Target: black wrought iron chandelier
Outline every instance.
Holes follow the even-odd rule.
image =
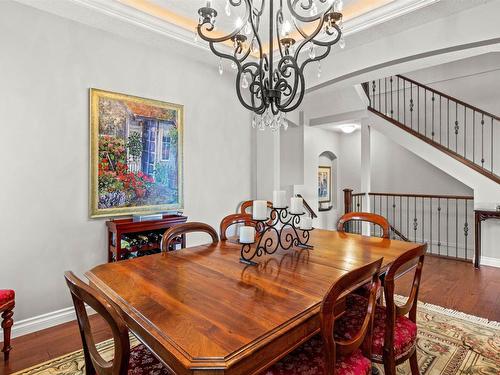
[[[318,76],[321,70],[320,61],[329,54],[333,45],[339,42],[341,49],[345,45],[342,33],[342,0],[269,0],[269,46],[264,48],[259,31],[266,1],[262,0],[226,0],[224,11],[228,17],[238,9],[244,16],[237,18],[233,30],[225,35],[214,35],[218,13],[212,4],[212,0],[208,0],[205,7],[198,9],[199,21],[196,32],[203,40],[207,41],[212,52],[219,57],[219,74],[223,72],[222,59],[228,59],[236,73],[236,90],[239,100],[244,107],[254,112],[252,125],[261,129],[270,128],[276,131],[280,126],[287,127],[286,113],[295,110],[302,102],[305,91],[304,69],[310,62],[318,62]],[[218,46],[230,43],[232,47],[232,53],[227,50]],[[273,49],[277,42],[277,52]],[[285,1],[288,8],[282,7]]]

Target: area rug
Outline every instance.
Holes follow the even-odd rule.
[[[436,306],[419,302],[418,309],[418,360],[421,374],[430,375],[500,375],[500,323],[488,321],[484,319]],[[84,375],[84,363],[83,354],[80,350],[16,373],[14,375]],[[111,339],[98,344],[98,349],[106,360],[113,357],[113,343]],[[406,363],[398,367],[397,371],[398,375],[404,375],[411,374],[409,365]],[[131,345],[135,346],[139,342],[131,336]],[[404,302],[404,297],[397,297],[397,302]],[[383,374],[383,367],[379,367],[381,374]]]

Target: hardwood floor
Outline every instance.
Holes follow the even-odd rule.
[[[500,269],[496,268],[483,266],[479,271],[474,269],[471,263],[462,262],[431,257],[427,257],[424,266],[419,300],[453,309],[492,320],[500,321]],[[13,348],[9,363],[5,365],[0,353],[0,375],[9,374],[79,349],[81,348],[81,341],[76,322],[71,322],[14,339],[12,343]],[[97,341],[101,341],[111,337],[111,333],[103,320],[96,316],[92,316],[91,320]],[[396,292],[404,295],[411,285],[411,275],[400,278]]]

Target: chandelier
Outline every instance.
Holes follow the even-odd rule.
[[[321,70],[320,61],[328,55],[333,45],[338,42],[342,49],[345,44],[342,33],[342,0],[269,0],[268,11],[269,28],[268,45],[263,45],[263,38],[260,31],[261,21],[265,8],[265,0],[226,0],[224,11],[227,17],[239,12],[242,16],[236,18],[230,33],[222,35],[216,31],[218,12],[212,5],[212,1],[208,0],[205,7],[198,9],[199,20],[195,33],[208,42],[210,50],[219,58],[219,74],[223,73],[222,59],[230,60],[232,68],[236,70],[236,90],[238,98],[242,105],[253,112],[252,126],[264,130],[267,126],[274,130],[287,127],[286,113],[295,110],[302,102],[305,92],[304,68],[310,63],[318,61],[318,77]],[[282,5],[286,1],[286,8]]]

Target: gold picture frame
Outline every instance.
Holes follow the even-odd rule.
[[[184,209],[183,184],[183,140],[184,110],[183,105],[92,88],[89,90],[90,112],[90,175],[89,214],[91,218],[108,217]]]

